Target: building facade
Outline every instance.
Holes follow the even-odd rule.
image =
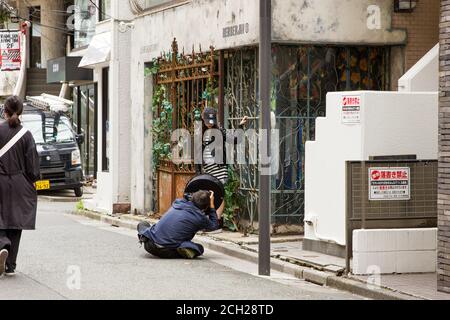
[[[73,120],[78,133],[84,133],[87,141],[83,147],[85,174],[97,179],[97,196],[88,206],[108,212],[128,210],[138,213],[158,212],[158,181],[154,163],[153,126],[155,118],[153,99],[156,86],[152,75],[146,72],[158,58],[171,52],[175,37],[180,54],[206,53],[211,46],[215,53],[217,101],[223,126],[233,128],[244,115],[250,117],[250,126],[256,128],[258,124],[258,59],[259,23],[257,15],[259,4],[257,0],[246,1],[204,0],[92,1],[84,0],[62,1],[17,0],[19,16],[35,21],[32,34],[30,67],[46,69],[48,61],[64,56],[81,58],[79,67],[91,69],[94,77],[85,81],[66,79],[71,88],[69,94],[74,100]],[[272,110],[281,136],[280,172],[273,178],[273,221],[275,225],[302,225],[304,211],[304,172],[305,142],[315,138],[315,117],[325,116],[325,97],[328,92],[348,90],[397,90],[397,81],[417,60],[437,43],[439,0],[419,1],[413,12],[395,12],[393,0],[308,1],[273,0],[273,92]],[[240,192],[245,201],[242,207],[248,208],[243,216],[252,223],[257,221],[257,166],[240,166],[233,169],[240,181]]]
[[[274,92],[273,109],[282,135],[281,148],[281,171],[273,180],[273,189],[274,224],[301,224],[303,216],[304,144],[307,140],[314,139],[314,125],[316,117],[324,115],[326,92],[346,90],[396,90],[398,80],[418,58],[432,48],[438,41],[436,36],[430,38],[431,30],[438,30],[439,1],[418,2],[415,10],[410,13],[394,12],[394,1],[331,1],[303,1],[273,1],[273,56]],[[141,11],[135,11],[131,33],[131,86],[133,90],[131,97],[131,149],[134,155],[130,160],[131,181],[130,198],[132,208],[139,212],[151,212],[155,210],[155,199],[158,195],[157,184],[152,183],[151,161],[152,157],[152,80],[145,75],[145,68],[163,53],[170,53],[172,40],[176,38],[180,52],[205,51],[212,46],[217,53],[223,55],[223,126],[232,127],[245,115],[250,117],[253,127],[258,124],[257,91],[257,75],[258,17],[253,13],[258,12],[259,1],[195,1],[161,1],[154,7],[151,2]],[[257,192],[256,167],[239,167],[236,172],[241,181],[241,190],[246,202],[244,207],[251,208],[245,215],[250,221],[257,221]],[[418,28],[411,22],[420,16],[422,28]]]

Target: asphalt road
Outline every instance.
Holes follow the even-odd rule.
[[[256,276],[257,269],[256,265],[207,250],[205,257],[194,261],[178,260],[160,260],[149,255],[139,246],[135,231],[112,227],[105,224],[69,214],[75,207],[75,203],[55,203],[39,201],[37,230],[24,232],[18,263],[18,274],[15,278],[0,277],[0,300],[11,299],[84,299],[100,300],[104,299],[199,300],[262,300],[361,299],[351,294],[305,282],[280,273],[274,273],[270,279]]]

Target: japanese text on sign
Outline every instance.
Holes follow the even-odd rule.
[[[5,71],[9,71],[20,70],[21,63],[20,44],[20,34],[19,30],[14,32],[0,32],[0,70]]]
[[[344,96],[342,97],[341,108],[341,115],[342,123],[345,124],[359,124],[361,121],[361,97],[359,96]]]
[[[411,200],[410,189],[410,168],[369,168],[369,200],[373,201],[392,200]]]

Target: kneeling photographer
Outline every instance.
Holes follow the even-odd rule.
[[[152,226],[147,222],[143,222],[138,225],[138,233],[139,241],[144,244],[146,251],[157,257],[165,259],[194,259],[204,254],[204,247],[192,241],[197,232],[205,230],[212,231],[219,229],[219,219],[215,207],[214,191],[198,191],[194,193],[186,195],[184,199],[179,199],[175,201],[171,208],[158,223]]]

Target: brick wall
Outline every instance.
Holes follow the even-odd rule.
[[[393,13],[392,20],[392,29],[406,29],[408,34],[408,42],[405,51],[405,72],[409,69],[432,48],[439,42],[438,24],[440,12],[440,0],[423,0],[418,2],[416,9],[411,13]]]
[[[450,50],[450,0],[441,0],[441,7],[442,9],[440,23],[440,91],[439,136],[439,170],[438,211],[438,224],[439,228],[438,235],[438,290],[450,293]]]

